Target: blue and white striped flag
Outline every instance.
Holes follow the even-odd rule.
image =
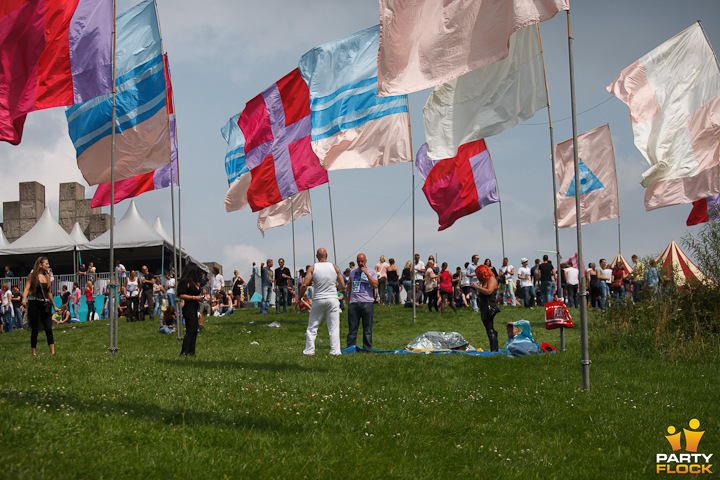
[[[314,48],[301,57],[299,69],[309,88],[310,96],[312,132],[311,145],[326,170],[374,167],[412,160],[409,132],[409,116],[406,96],[377,97],[377,56],[381,26],[377,25],[332,42]]]
[[[156,170],[171,162],[169,117],[166,106],[166,86],[159,28],[154,0],[145,0],[117,17],[116,78],[116,119],[115,180],[119,181]],[[76,149],[78,166],[89,185],[110,182],[112,95],[104,95],[68,108],[66,112],[70,137]]]
[[[251,182],[251,176],[250,171],[246,163],[244,150],[245,140],[243,133],[239,126],[238,121],[240,114],[237,114],[228,120],[225,126],[220,129],[223,137],[228,144],[225,159],[225,168],[229,185],[229,189],[224,200],[226,212],[230,212],[242,209],[249,205],[247,198],[247,192]]]

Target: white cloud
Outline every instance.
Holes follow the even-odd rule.
[[[246,272],[245,271],[252,263],[256,263],[259,269],[259,264],[265,262],[267,257],[264,252],[254,246],[242,244],[236,245],[225,245],[223,248],[223,259],[222,263],[224,272],[231,272],[236,269],[240,270],[242,277]]]

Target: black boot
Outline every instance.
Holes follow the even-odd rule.
[[[487,333],[489,341],[490,347],[490,351],[493,352],[497,352],[498,350],[498,339],[497,332],[494,330],[488,330]]]

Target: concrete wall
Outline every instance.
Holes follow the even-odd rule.
[[[3,230],[9,242],[13,242],[29,231],[37,222],[43,214],[45,207],[45,187],[41,184],[37,182],[24,182],[19,184],[19,196],[20,200],[15,202],[3,202]]]

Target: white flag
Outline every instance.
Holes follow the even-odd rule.
[[[257,225],[263,236],[265,231],[269,229],[286,225],[292,221],[298,219],[311,213],[310,190],[304,190],[278,203],[259,211]]]
[[[711,48],[699,24],[695,24],[650,52],[625,69],[607,89],[629,106],[635,144],[651,166],[643,174],[642,185],[647,188],[645,202],[647,210],[674,204],[685,199],[691,202],[718,192],[716,181],[714,191],[708,193],[706,177],[699,177],[700,173],[720,164],[720,73]]]
[[[533,116],[536,111],[547,106],[547,100],[538,28],[533,25],[518,31],[511,36],[508,56],[502,60],[471,72],[435,88],[424,107],[424,119],[428,159],[437,160],[455,157],[460,145],[500,133]]]

